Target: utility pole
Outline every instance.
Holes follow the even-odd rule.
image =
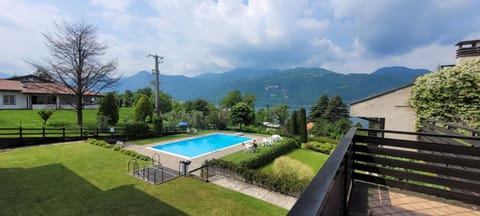
[[[155,67],[154,71],[155,77],[155,113],[157,117],[160,117],[159,96],[160,98],[159,91],[160,91],[159,88],[160,83],[159,80],[159,63],[163,63],[164,56],[152,55],[150,54],[146,57],[153,57],[155,60]]]

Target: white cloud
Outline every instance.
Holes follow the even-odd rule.
[[[100,6],[106,9],[114,11],[124,11],[129,7],[132,2],[132,0],[90,0],[90,3],[94,5]]]
[[[15,74],[20,75],[30,73],[35,69],[25,61],[28,60],[38,61],[40,56],[45,56],[47,52],[42,34],[52,29],[54,25],[53,20],[64,20],[60,11],[56,7],[45,5],[31,5],[16,1],[4,0],[0,2],[0,8],[4,9],[0,15],[0,70],[4,73]]]
[[[109,45],[106,59],[118,58],[119,64],[118,72],[127,75],[142,70],[150,70],[153,66],[153,61],[145,56],[152,54],[165,55],[165,62],[159,67],[163,73],[171,74],[194,75],[205,72],[220,72],[239,67],[284,68],[299,66],[323,66],[339,72],[370,72],[381,66],[400,65],[433,69],[438,65],[451,63],[454,55],[454,43],[460,40],[478,38],[480,34],[476,28],[480,22],[475,9],[480,3],[470,0],[454,1],[442,0],[420,1],[410,0],[396,1],[372,0],[367,3],[357,0],[331,1],[299,0],[248,0],[168,0],[137,1],[127,0],[91,0],[86,4],[80,0],[63,3],[27,2],[28,0],[1,0],[0,8],[9,8],[0,13],[0,72],[22,71],[29,72],[33,68],[24,62],[24,58],[39,60],[48,54],[41,34],[52,30],[53,21],[69,20],[73,22],[84,21],[98,26],[100,39]]]

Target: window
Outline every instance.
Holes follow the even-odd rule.
[[[15,95],[4,95],[3,98],[3,104],[6,105],[16,105],[15,100]]]

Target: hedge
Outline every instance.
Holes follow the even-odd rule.
[[[251,169],[241,165],[229,161],[225,161],[220,159],[214,159],[207,162],[209,166],[217,167],[219,168],[228,170],[237,174],[243,178],[246,182],[265,188],[269,190],[278,192],[280,193],[297,197],[302,193],[309,184],[310,180],[304,179],[300,180],[295,176],[278,176],[264,173],[259,170]]]
[[[300,145],[296,140],[288,138],[287,138],[276,144],[273,147],[269,148],[265,148],[266,151],[264,151],[260,152],[257,156],[252,158],[248,160],[240,161],[240,165],[250,169],[256,169],[261,167],[267,164],[275,159],[280,156],[300,147]]]
[[[331,143],[323,143],[317,142],[313,141],[315,142],[309,142],[304,145],[304,148],[319,152],[326,154],[330,154],[336,147],[336,145]]]
[[[96,145],[107,149],[111,149],[115,151],[118,151],[124,154],[140,160],[147,161],[151,161],[151,158],[147,156],[139,154],[137,152],[130,150],[122,148],[123,147],[113,145],[101,140],[91,139],[91,138],[87,140],[87,142],[93,145]]]
[[[136,122],[134,123],[129,123],[125,124],[123,135],[127,136],[128,137],[149,137],[153,135],[152,132],[149,131],[149,127],[147,123],[141,122]]]

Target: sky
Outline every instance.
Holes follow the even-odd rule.
[[[108,46],[102,61],[116,59],[119,64],[115,74],[127,76],[142,70],[151,71],[154,67],[154,61],[148,54],[157,54],[165,58],[159,68],[161,74],[193,76],[203,73],[217,73],[245,67],[262,69],[267,68],[286,69],[296,67],[320,67],[340,73],[369,73],[381,67],[392,66],[402,66],[435,70],[439,65],[455,63],[455,44],[461,40],[480,39],[480,17],[478,13],[480,1],[471,0],[276,0],[69,0],[0,0],[0,72],[12,75],[22,75],[31,73],[35,70],[27,61],[40,62],[49,56],[43,34],[55,32],[55,23],[84,23],[94,25],[97,29],[97,39]]]

